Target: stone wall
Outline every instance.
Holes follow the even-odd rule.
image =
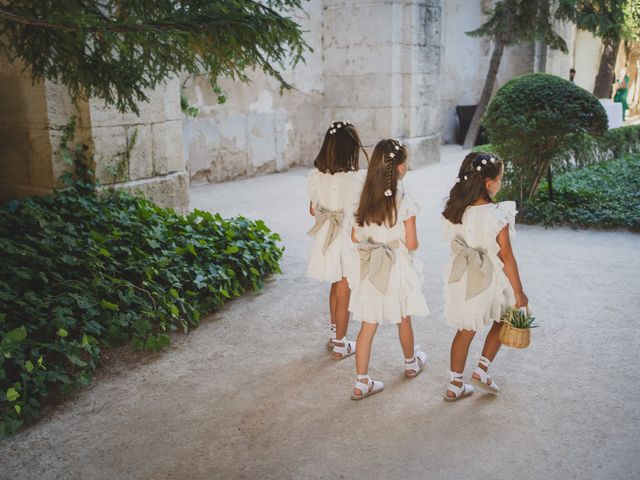
[[[323,18],[323,43],[325,59],[325,124],[332,119],[347,119],[356,125],[365,144],[373,145],[382,138],[400,137],[410,145],[412,164],[422,164],[439,161],[440,131],[440,40],[441,12],[440,1],[360,1],[326,0]]]
[[[182,93],[191,105],[199,109],[196,119],[183,115],[183,150],[192,183],[214,182],[281,171],[296,165],[309,165],[315,157],[325,126],[323,107],[324,66],[321,23],[323,2],[315,0],[304,4],[305,9],[297,14],[296,19],[305,33],[304,38],[314,51],[305,55],[306,62],[284,73],[285,80],[295,87],[291,90],[287,90],[280,94],[278,82],[258,72],[251,75],[251,84],[246,84],[223,79],[220,84],[228,99],[221,105],[206,76],[187,77],[182,79]]]
[[[444,143],[456,143],[456,133],[458,124],[455,107],[459,105],[476,105],[479,99],[487,73],[490,59],[493,49],[493,43],[487,38],[475,38],[464,33],[477,29],[485,20],[482,10],[492,6],[493,2],[488,0],[475,1],[463,0],[445,0],[443,4],[443,42],[442,46],[443,64],[441,93],[442,101],[442,135]],[[530,44],[505,48],[497,77],[495,90],[514,77],[533,72],[534,47]]]
[[[187,209],[189,181],[182,151],[182,115],[179,102],[179,80],[173,79],[149,93],[151,101],[140,105],[140,115],[119,113],[115,108],[105,106],[101,100],[91,99],[74,104],[64,87],[49,81],[32,83],[28,74],[23,73],[21,63],[11,64],[7,58],[0,56],[0,160],[0,200],[24,196],[50,193],[59,184],[58,179],[69,167],[62,162],[57,153],[64,127],[74,115],[77,119],[75,141],[90,145],[89,153],[94,155],[97,179],[105,187],[116,186],[145,193],[158,204],[181,209]],[[133,143],[134,131],[137,138]]]

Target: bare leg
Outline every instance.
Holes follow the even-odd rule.
[[[378,326],[378,323],[369,323],[362,321],[361,328],[356,341],[356,371],[358,375],[367,375],[370,357],[372,342]],[[364,394],[358,389],[354,389],[354,393],[358,395]]]
[[[412,359],[414,355],[415,351],[414,340],[414,336],[411,322],[411,318],[408,316],[402,318],[401,321],[398,325],[398,329],[399,337],[405,359]]]
[[[451,345],[451,370],[458,373],[462,373],[464,369],[470,345],[475,335],[475,331],[469,330],[458,330]],[[447,391],[447,396],[451,397],[455,396],[452,391]],[[453,384],[459,387],[462,387],[462,382],[453,382]]]
[[[501,329],[502,323],[494,321],[492,326],[485,340],[485,343],[483,348],[482,355],[492,362],[500,348],[502,344],[499,339],[499,334]],[[481,364],[477,365],[482,369],[486,371],[489,369]],[[473,376],[475,378],[480,379],[480,376],[474,373]],[[491,379],[489,379],[489,384],[491,384]]]
[[[336,299],[336,287],[338,282],[335,282],[331,284],[329,301],[330,309],[330,320],[332,325],[335,325],[336,311],[337,300]]]
[[[350,296],[350,289],[346,278],[344,276],[341,281],[332,284],[332,290],[335,285],[335,315],[332,319],[336,326],[336,338],[341,339],[345,337],[347,332],[348,327],[349,315],[348,308]]]

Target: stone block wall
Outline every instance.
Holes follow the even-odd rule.
[[[218,98],[206,76],[182,78],[182,93],[191,105],[199,109],[196,119],[183,115],[183,150],[192,183],[215,182],[281,171],[296,165],[307,165],[313,162],[325,130],[323,114],[324,61],[323,57],[321,19],[322,15],[321,0],[313,0],[304,4],[304,11],[297,13],[296,20],[305,32],[304,37],[314,51],[305,55],[305,63],[284,73],[285,79],[295,88],[279,94],[279,83],[259,72],[252,73],[250,85],[226,79],[219,82],[228,100],[223,104],[218,104]]]
[[[324,2],[323,27],[325,62],[325,122],[335,119],[348,119],[356,125],[365,143],[373,145],[382,138],[395,137],[402,139],[410,145],[412,165],[439,161],[440,131],[440,44],[441,10],[440,1],[359,1],[328,0]]]

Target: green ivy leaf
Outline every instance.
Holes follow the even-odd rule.
[[[68,336],[68,333],[66,329],[60,328],[57,332],[58,336],[64,338]]]
[[[175,299],[179,299],[179,295],[176,289],[172,288],[169,291],[172,297],[173,296]]]
[[[100,305],[103,307],[113,311],[117,311],[119,310],[119,306],[104,299],[103,298],[100,302]]]
[[[19,404],[15,404],[14,407],[15,410],[18,415],[22,414],[21,413],[21,406]]]
[[[107,250],[104,248],[100,248],[99,250],[99,254],[105,257],[111,257],[111,255],[108,250]]]
[[[25,327],[21,326],[10,331],[5,334],[5,337],[10,340],[17,343],[22,342],[27,336],[27,331]]]
[[[232,246],[227,247],[224,252],[226,254],[232,254],[236,253],[240,250],[238,246],[234,245],[230,245]]]
[[[10,402],[15,402],[20,396],[20,395],[15,388],[12,387],[6,390],[6,400]]]
[[[28,373],[31,373],[33,371],[34,367],[33,363],[29,360],[28,359],[25,363],[25,369],[26,369]]]
[[[179,315],[179,311],[177,307],[173,304],[169,304],[169,306],[171,313],[174,317],[177,317]]]

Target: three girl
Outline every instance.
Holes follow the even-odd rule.
[[[466,156],[459,170],[458,177],[443,211],[443,226],[445,239],[451,244],[451,254],[447,264],[444,284],[445,316],[447,323],[458,328],[451,347],[451,358],[450,383],[444,396],[445,401],[455,401],[473,394],[473,386],[463,383],[463,372],[470,344],[477,330],[487,324],[492,323],[478,365],[474,370],[471,381],[475,385],[491,393],[498,394],[498,384],[486,373],[501,345],[499,338],[501,315],[508,306],[524,307],[528,306],[528,299],[523,290],[516,261],[511,247],[510,238],[515,232],[514,225],[516,211],[514,202],[493,203],[492,198],[500,189],[504,171],[502,161],[494,155],[478,152]]]
[[[331,283],[330,302],[332,333],[329,343],[334,358],[342,359],[355,353],[357,378],[352,393],[353,400],[359,400],[384,390],[382,382],[372,380],[368,373],[372,342],[379,323],[396,323],[404,356],[404,374],[414,378],[424,369],[427,354],[415,348],[410,316],[427,316],[429,311],[422,292],[422,273],[420,261],[412,255],[417,248],[416,217],[421,208],[404,189],[401,182],[407,171],[407,147],[393,138],[382,140],[375,147],[365,178],[357,163],[362,146],[357,131],[349,122],[333,122],[326,133],[322,147],[309,178],[310,213],[316,217],[316,224],[309,233],[315,237],[308,272],[309,276]],[[452,248],[446,268],[444,293],[446,322],[458,329],[451,347],[450,382],[443,399],[450,402],[472,395],[474,388],[462,382],[469,346],[477,330],[492,322],[480,360],[470,379],[473,384],[491,393],[497,393],[500,389],[487,372],[501,345],[499,337],[501,315],[508,306],[525,307],[529,302],[523,290],[509,238],[514,234],[515,202],[494,203],[492,199],[500,190],[503,173],[503,163],[494,154],[470,153],[464,160],[443,212],[444,237]],[[346,340],[349,312],[362,324],[356,343]]]
[[[355,260],[355,254],[351,239],[351,231],[354,213],[357,207],[364,179],[363,171],[359,171],[359,151],[363,150],[358,133],[354,126],[348,121],[333,121],[327,130],[319,153],[314,163],[315,169],[310,172],[308,179],[308,191],[310,199],[309,211],[316,219],[315,225],[308,233],[314,237],[312,250],[306,276],[330,283],[329,305],[331,326],[331,334],[327,345],[334,359],[343,359],[355,353],[355,342],[346,340],[349,316],[348,308],[350,296],[350,290],[346,278]]]
[[[359,400],[381,391],[384,387],[382,382],[372,380],[368,373],[371,345],[379,323],[397,323],[400,341],[405,359],[404,369],[407,377],[416,377],[422,370],[426,361],[426,353],[415,350],[411,315],[427,316],[429,311],[421,290],[422,282],[421,266],[410,254],[417,249],[416,216],[421,207],[403,190],[400,180],[407,174],[407,147],[397,140],[385,139],[377,144],[372,155],[356,215],[356,223],[352,232],[352,240],[357,243],[360,260],[350,279],[353,289],[349,310],[353,311],[354,319],[363,322],[357,339],[356,362],[357,377],[351,399]]]

